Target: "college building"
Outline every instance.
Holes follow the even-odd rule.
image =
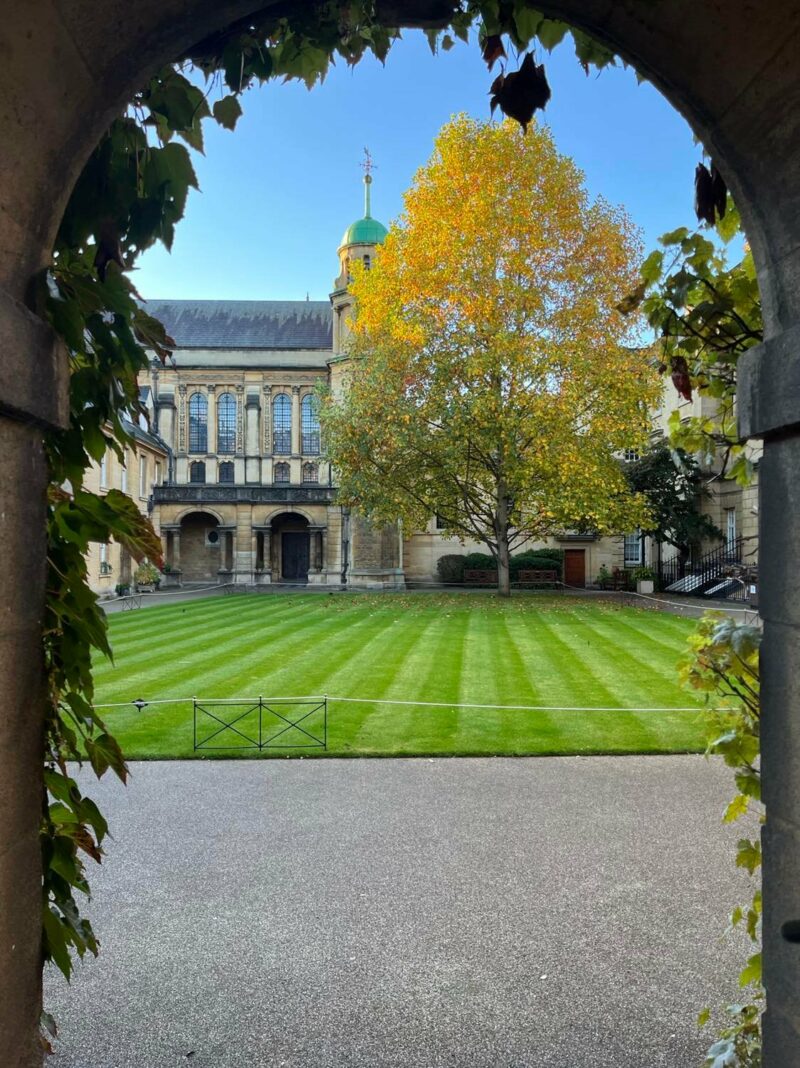
[[[110,457],[97,476],[98,488],[114,485],[129,492],[150,515],[163,543],[165,585],[293,584],[361,588],[393,588],[438,581],[437,562],[444,554],[486,551],[484,544],[444,538],[433,516],[424,531],[402,531],[399,525],[377,528],[338,503],[334,475],[322,456],[316,394],[319,384],[338,390],[346,370],[348,325],[353,303],[347,288],[352,261],[360,258],[368,268],[387,230],[370,212],[371,175],[365,174],[365,214],[346,229],[337,251],[339,271],[328,301],[212,300],[148,300],[147,311],[162,322],[176,346],[166,365],[154,358],[142,398],[151,418],[151,432],[136,425],[127,470]],[[637,532],[611,537],[567,531],[524,549],[552,545],[564,551],[565,583],[578,587],[593,585],[602,569],[610,575],[668,558],[675,550],[657,547]],[[722,481],[707,506],[731,542],[755,529],[756,493]],[[130,580],[130,562],[114,545],[100,548],[89,563],[93,586],[102,593]],[[677,399],[655,415],[654,430],[661,428]]]

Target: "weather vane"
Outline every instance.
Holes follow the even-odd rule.
[[[364,149],[364,161],[360,165],[364,171],[367,178],[370,178],[373,170],[377,169],[372,157],[367,146]]]

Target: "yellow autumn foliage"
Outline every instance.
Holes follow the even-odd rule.
[[[342,498],[378,520],[404,519],[408,529],[420,528],[436,512],[452,534],[481,538],[499,557],[516,542],[589,522],[598,532],[621,532],[639,525],[646,517],[643,502],[630,494],[618,457],[624,448],[643,448],[648,436],[648,412],[661,386],[645,354],[636,346],[636,317],[621,317],[614,305],[636,285],[642,250],[638,232],[625,210],[588,197],[581,172],[570,158],[558,154],[549,130],[533,124],[525,138],[515,123],[492,124],[457,116],[440,132],[431,160],[417,173],[401,214],[367,271],[355,265],[351,289],[357,303],[344,396],[322,407],[328,453],[338,469]]]

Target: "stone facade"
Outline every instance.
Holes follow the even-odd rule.
[[[93,464],[86,476],[85,485],[88,490],[102,494],[111,489],[118,489],[132,498],[144,516],[150,514],[158,533],[158,516],[152,514],[152,497],[155,486],[160,485],[168,473],[169,451],[165,443],[139,423],[126,421],[124,425],[132,440],[124,451],[124,462],[110,448],[101,462]],[[137,565],[126,548],[112,540],[106,545],[92,543],[87,559],[89,581],[93,591],[101,596],[112,596],[118,586],[130,585]],[[144,390],[144,401],[146,410],[149,403],[149,390]]]

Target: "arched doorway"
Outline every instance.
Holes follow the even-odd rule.
[[[273,519],[271,525],[272,535],[271,542],[273,558],[272,562],[273,574],[279,582],[302,585],[307,583],[310,564],[310,534],[308,520],[296,513],[282,513]]]
[[[226,567],[226,539],[217,519],[208,512],[193,512],[181,519],[180,530],[180,560],[184,583],[203,582],[210,583],[218,581],[218,572]]]
[[[0,734],[0,817],[5,837],[0,850],[0,910],[16,946],[0,973],[0,1033],[7,1035],[14,1066],[34,1064],[40,1058],[34,1032],[39,1018],[41,718],[31,713],[42,695],[41,626],[45,568],[45,491],[47,477],[40,428],[66,425],[66,357],[50,331],[28,306],[33,276],[46,263],[64,203],[87,156],[110,121],[152,73],[198,40],[225,29],[268,3],[167,0],[139,5],[109,0],[101,21],[89,0],[58,6],[58,18],[45,0],[32,0],[6,11],[2,27],[9,62],[0,69],[0,136],[9,149],[0,160],[0,327],[6,343],[0,399],[4,497],[1,513],[7,555],[16,562],[7,577],[4,604],[9,620],[0,654],[8,709]],[[763,771],[770,821],[765,832],[765,973],[770,1002],[765,1035],[768,1068],[793,1064],[800,1037],[796,1000],[797,943],[781,935],[782,925],[798,920],[797,858],[800,854],[800,744],[794,719],[800,696],[800,673],[791,669],[800,654],[800,593],[794,562],[800,549],[800,418],[796,401],[800,376],[800,220],[797,176],[800,170],[800,70],[796,61],[800,14],[796,0],[775,0],[753,16],[753,4],[732,0],[721,19],[718,5],[706,0],[651,4],[603,0],[551,0],[543,5],[548,15],[571,20],[641,67],[688,119],[721,166],[743,212],[762,283],[767,342],[745,358],[741,392],[743,433],[764,437],[761,612],[767,622],[764,650]],[[431,0],[390,0],[380,5],[386,25],[444,26],[456,7]]]

